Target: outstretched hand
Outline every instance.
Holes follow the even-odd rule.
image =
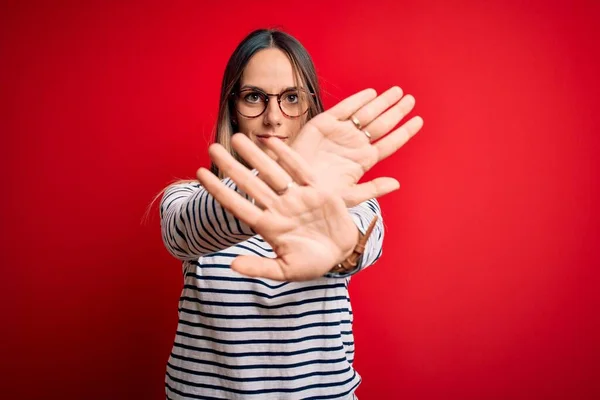
[[[351,207],[371,198],[379,197],[399,188],[399,182],[391,177],[380,177],[364,183],[357,184],[363,174],[380,161],[394,153],[419,131],[423,125],[422,117],[415,116],[396,129],[392,130],[415,106],[415,98],[410,95],[404,96],[400,87],[393,87],[378,96],[373,89],[364,90],[347,98],[328,110],[309,120],[299,133],[291,147],[307,161],[316,173],[316,179],[321,186],[328,188],[343,198],[347,206]],[[289,170],[283,161],[282,166]]]
[[[222,183],[214,174],[203,168],[198,170],[197,177],[200,182],[223,207],[248,225],[271,245],[277,257],[273,259],[254,256],[238,256],[231,265],[232,269],[245,275],[283,281],[298,281],[319,278],[351,254],[358,240],[358,229],[350,216],[343,200],[333,193],[320,187],[306,161],[278,139],[269,139],[270,145],[280,162],[284,162],[290,169],[290,174],[286,171],[242,133],[232,136],[232,144],[237,153],[260,172],[261,179],[239,162],[219,144],[209,146],[209,154],[221,171],[232,179],[240,188],[261,204],[262,209]],[[263,180],[263,176],[269,176],[269,185]]]
[[[239,162],[220,144],[211,144],[209,154],[222,173],[232,179],[240,189],[255,199],[256,205],[223,184],[214,174],[203,168],[198,170],[197,177],[200,182],[224,208],[243,221],[271,245],[277,257],[273,259],[247,255],[236,257],[231,267],[242,274],[282,281],[310,280],[321,277],[350,255],[359,238],[359,232],[347,209],[371,198],[380,197],[397,189],[400,184],[392,177],[382,177],[360,184],[356,184],[366,171],[398,150],[422,128],[423,120],[415,116],[396,129],[391,131],[414,107],[414,97],[404,95],[399,88],[395,87],[379,96],[370,88],[347,98],[332,108],[308,121],[290,147],[276,138],[267,139],[266,145],[275,155],[277,162],[271,158],[243,134],[232,135],[232,147],[249,165],[258,170],[260,178]]]

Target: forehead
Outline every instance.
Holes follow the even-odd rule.
[[[293,68],[291,63],[286,54],[280,50],[275,48],[268,48],[260,51],[253,55],[246,66],[241,77],[241,86],[248,85],[255,86],[272,93],[278,92],[285,88],[295,86]]]

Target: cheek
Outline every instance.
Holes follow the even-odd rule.
[[[235,133],[239,132],[244,134],[248,136],[251,132],[255,130],[256,119],[248,119],[240,118],[238,119],[237,132]]]
[[[304,124],[302,120],[290,120],[289,122],[288,129],[287,129],[290,135],[291,140],[295,139]]]

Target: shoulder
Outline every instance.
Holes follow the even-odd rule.
[[[166,201],[172,200],[176,198],[180,198],[189,196],[201,189],[201,186],[198,181],[184,181],[180,180],[167,185],[157,197],[161,198],[160,202],[162,206]]]
[[[165,196],[172,193],[182,191],[192,192],[196,191],[201,188],[200,182],[191,180],[187,181],[180,180],[172,183],[168,185],[168,186],[164,188],[163,192]]]

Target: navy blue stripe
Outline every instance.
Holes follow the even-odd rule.
[[[176,255],[176,257],[183,258],[187,257],[190,251],[183,248],[179,246],[177,239],[175,235],[180,237],[184,243],[186,243],[185,236],[184,232],[180,230],[178,225],[176,222],[176,216],[174,213],[170,213],[167,217],[166,224],[171,228],[166,230],[165,235],[166,241],[170,251]]]
[[[240,243],[235,245],[236,250],[238,248],[246,250],[258,256],[263,257],[267,254],[273,254],[273,251],[268,249],[264,250],[262,248],[263,252],[258,251],[248,247]],[[210,257],[225,257],[234,258],[245,254],[244,252],[238,253],[231,253],[218,251],[211,254]],[[208,267],[212,267],[212,265],[202,265],[203,268]],[[248,243],[250,242],[245,242]]]
[[[229,218],[225,209],[226,208],[220,207],[220,213],[221,215],[219,219],[219,217],[216,211],[215,210],[215,215],[218,221],[219,221],[219,225],[221,229],[223,232],[227,232],[231,235],[240,235],[241,233],[241,229],[238,229],[237,232],[231,227],[229,220]],[[225,227],[222,227],[224,223]],[[239,228],[239,223],[238,226]]]
[[[228,400],[230,399],[224,398],[210,397],[197,395],[193,394],[189,394],[175,389],[166,383],[165,385],[168,390],[181,396],[190,397],[195,399],[204,400]]]
[[[262,315],[258,314],[251,315],[219,314],[206,313],[198,310],[194,310],[183,307],[179,308],[180,312],[184,312],[191,315],[198,315],[206,318],[219,319],[246,320],[250,319],[267,320],[274,320],[297,319],[313,315],[317,315],[340,314],[344,312],[348,312],[348,308],[341,308],[322,310],[314,310],[296,314],[275,314],[271,315],[267,314]]]
[[[285,282],[275,285],[271,285],[259,279],[246,278],[242,277],[236,277],[214,276],[202,276],[192,272],[185,275],[193,277],[199,281],[216,281],[239,282],[259,284],[267,287],[271,289],[278,289],[285,286],[291,282]]]
[[[168,243],[170,244],[171,248],[175,253],[179,252],[180,256],[187,256],[188,252],[184,249],[180,247],[178,243],[176,238],[172,235],[169,235],[168,240],[169,238]],[[175,229],[175,233],[181,237],[184,242],[185,242],[185,237],[183,232],[178,228],[176,223],[172,223]],[[172,222],[168,221],[169,225]]]
[[[240,233],[244,233],[243,232],[239,219],[238,220],[235,216],[231,215],[232,218],[235,222]],[[237,187],[235,183],[234,182],[230,180],[230,182],[226,185],[229,187],[237,191]],[[222,208],[222,209],[224,213],[226,212],[224,208]],[[229,179],[231,178],[226,178]]]
[[[212,201],[210,203],[206,202],[205,207],[206,214],[208,223],[212,229],[214,234],[219,241],[219,243],[223,243],[226,245],[224,247],[220,246],[219,249],[231,247],[231,246],[236,244],[236,241],[231,238],[232,232],[226,232],[221,229],[220,219],[218,217],[217,208],[222,206],[211,196]],[[212,209],[212,215],[209,211],[209,205]]]
[[[360,214],[355,214],[359,221],[359,224],[362,229],[361,230],[361,231],[365,232],[368,225],[368,224],[365,223],[364,216]]]
[[[210,255],[211,259],[213,257],[234,258],[235,258],[243,254],[235,253],[229,253],[218,251],[219,252],[215,252]],[[206,267],[206,265],[199,265],[202,267]],[[235,248],[240,247],[239,243]]]
[[[203,190],[197,198],[193,199],[195,201],[189,201],[185,208],[185,214],[189,223],[192,228],[190,231],[191,240],[193,239],[199,246],[202,242],[202,246],[206,248],[206,252],[210,253],[217,247],[214,242],[208,240],[211,235],[207,232],[205,227],[201,218],[196,218],[196,208],[200,207],[202,202],[209,196],[208,192],[204,191]],[[200,226],[197,226],[199,222]]]
[[[185,253],[182,248],[178,245],[176,238],[172,235],[170,229],[167,233],[166,231],[165,237],[169,246],[172,251],[177,252],[181,252]],[[175,232],[178,236],[182,237],[183,234],[175,224],[174,229],[175,227]]]
[[[372,213],[378,213],[378,207],[375,206],[373,202],[374,201],[367,201],[366,203],[369,208],[374,212]]]
[[[315,298],[311,298],[299,301],[272,305],[268,305],[252,302],[221,302],[201,300],[201,299],[195,297],[181,296],[180,300],[206,305],[228,307],[252,307],[268,309],[274,309],[298,306],[318,302],[329,302],[343,300],[349,301],[346,296],[319,297]]]
[[[272,364],[267,361],[265,364],[253,364],[237,365],[225,364],[207,360],[200,359],[178,355],[171,352],[171,357],[192,363],[209,365],[221,368],[237,370],[256,369],[289,369],[302,367],[308,365],[321,364],[325,364],[348,363],[347,358],[343,357],[335,359],[325,360],[321,359],[311,360],[290,364]]]
[[[210,252],[220,248],[227,247],[223,244],[220,244],[216,238],[209,232],[205,224],[205,220],[210,220],[210,216],[206,210],[202,213],[201,208],[208,203],[209,198],[213,198],[206,190],[197,202],[191,203],[187,209],[188,219],[191,211],[191,219],[197,227],[198,222],[201,228],[197,230],[198,236],[204,241],[209,244]]]
[[[202,269],[229,269],[231,268],[230,264],[211,264],[213,263],[206,265],[207,264],[202,265],[198,264],[195,260],[190,260],[190,263],[194,264]],[[213,255],[210,255],[203,258],[206,260],[206,257],[209,257]]]
[[[167,199],[166,197],[164,202],[163,200],[163,206],[161,207],[165,210],[169,209],[170,207],[175,201],[180,199],[189,197],[189,193],[193,191],[191,191],[185,190],[186,194],[182,195],[174,196],[174,194],[167,197],[170,200],[166,201]],[[170,198],[173,197],[175,198]]]
[[[261,239],[256,235],[251,238],[248,243],[253,245],[257,247],[259,249],[265,252],[272,252],[272,247],[265,240]],[[260,245],[264,243],[264,247]]]
[[[192,386],[202,388],[217,390],[246,395],[253,395],[273,393],[296,393],[318,388],[338,387],[339,386],[344,385],[350,382],[354,379],[356,373],[354,373],[352,377],[344,381],[329,383],[313,384],[295,388],[279,388],[269,389],[245,390],[230,388],[221,386],[190,382],[173,377],[167,371],[167,375],[172,381],[184,384],[187,386]]]
[[[209,225],[213,228],[213,232],[223,240],[225,241],[225,245],[220,241],[216,237],[206,230],[206,227],[202,223],[203,230],[201,230],[210,236],[221,246],[228,247],[235,243],[229,238],[220,234],[221,231],[231,235],[235,235],[230,228],[227,232],[221,224],[221,222],[218,217],[217,206],[219,205],[209,193],[203,190],[198,209],[199,212],[202,203],[204,200],[206,214]],[[219,224],[219,229],[216,229],[212,222],[213,219],[208,212],[209,199],[212,199],[211,203],[213,210],[213,214],[212,214]],[[244,239],[249,235],[245,234],[242,234],[242,229],[237,220],[234,216],[233,219],[237,222],[240,234],[240,239]],[[229,224],[225,214],[226,210],[219,206],[226,222],[228,228]],[[196,209],[192,208],[194,219],[196,222]],[[208,251],[214,251],[214,249]]]
[[[228,247],[236,242],[230,242],[228,238],[222,237],[226,244],[223,244],[223,240],[219,240],[214,234],[221,236],[219,233],[224,232],[223,228],[220,224],[218,230],[213,224],[214,219],[218,220],[216,207],[219,206],[206,190],[194,190],[189,187],[185,186],[172,189],[165,197],[161,205],[161,215],[171,207],[175,207],[177,200],[188,198],[190,193],[195,198],[187,200],[187,203],[183,203],[182,212],[170,214],[175,217],[170,219],[168,228],[164,230],[170,233],[166,237],[172,251],[177,254],[182,258],[189,257],[189,254],[205,254],[210,252],[216,250],[215,243],[219,248]],[[202,217],[198,213],[201,209],[204,202],[208,223],[213,229],[213,235],[208,228],[203,222]],[[177,245],[177,241],[173,234],[177,234],[189,249],[184,249]],[[208,208],[210,202],[215,213],[212,216],[208,212]],[[239,232],[243,231],[237,219],[232,216],[234,221],[238,224]],[[181,225],[176,223],[175,219],[181,220]],[[246,239],[246,235],[239,237],[242,240]],[[187,229],[183,230],[181,228],[189,228],[189,232]],[[201,226],[197,226],[199,221]],[[200,188],[199,184],[196,188]]]
[[[271,295],[260,292],[248,290],[217,289],[207,288],[201,288],[194,285],[186,284],[184,288],[200,291],[204,293],[210,292],[211,293],[238,294],[247,294],[272,299],[298,293],[306,292],[315,290],[332,289],[343,287],[345,287],[344,283],[336,283],[334,284],[319,285],[313,286],[303,287],[299,288],[276,294]]]
[[[185,228],[185,232],[181,233],[185,236],[181,236],[191,249],[193,253],[197,254],[201,254],[211,250],[210,249],[201,245],[194,235],[194,231],[198,231],[194,221],[190,221],[188,214],[188,219],[189,223],[186,223],[186,220],[184,218],[184,213],[181,213],[179,218]]]
[[[305,337],[290,339],[257,339],[235,340],[218,339],[214,337],[210,336],[195,335],[190,333],[184,332],[178,330],[175,335],[200,340],[210,341],[216,343],[232,345],[264,344],[290,344],[313,340],[332,340],[341,338],[341,334],[303,336]]]
[[[334,399],[347,396],[351,393],[353,393],[362,381],[362,379],[358,379],[360,380],[349,390],[341,393],[337,395],[329,395],[323,396],[325,395],[320,395],[317,397],[309,397],[302,399],[305,400],[317,400]]]
[[[263,257],[266,255],[274,254],[273,250],[269,248],[263,248],[255,244],[248,241],[247,243],[249,244],[253,244],[261,250],[259,251],[251,248],[241,244],[239,244],[235,247],[239,248],[244,249],[252,253],[260,256]]]
[[[251,228],[245,225],[246,230],[242,229],[241,221],[234,216],[235,215],[229,213],[226,209],[219,205],[222,217],[222,221],[226,224],[227,229],[222,229],[223,233],[224,232],[228,232],[230,236],[228,240],[232,245],[239,242],[247,239],[252,236],[256,235]],[[241,191],[237,187],[236,183],[229,178],[227,178],[223,181],[227,187],[237,192],[242,195]],[[231,225],[232,220],[235,224],[238,230],[234,230]],[[222,228],[221,224],[221,220],[219,220],[219,226]],[[215,210],[215,217],[217,214]],[[217,202],[214,203],[218,204]]]
[[[180,212],[184,207],[181,207],[178,215],[180,224],[179,225],[176,217],[178,213],[173,213],[173,224],[176,228],[177,232],[182,239],[184,243],[186,243],[188,247],[188,251],[185,253],[202,254],[204,251],[198,242],[197,242],[192,234],[194,228],[193,223],[188,223],[184,217],[184,212]],[[185,201],[189,202],[189,199]],[[185,208],[187,208],[188,204]]]
[[[221,220],[223,220],[226,226],[226,231],[231,232],[233,235],[233,230],[230,224],[230,219],[227,214],[225,208],[221,207]],[[242,231],[241,226],[238,219],[234,217],[232,218],[237,224],[237,232],[242,235]]]
[[[296,331],[318,327],[325,327],[338,326],[344,323],[350,323],[350,321],[345,320],[341,321],[313,323],[296,326],[274,327],[219,327],[208,325],[201,323],[195,323],[180,319],[178,323],[185,325],[217,331],[232,332],[285,332]]]
[[[214,244],[207,241],[203,235],[203,229],[199,228],[197,224],[197,221],[194,216],[190,218],[189,211],[190,207],[193,211],[195,202],[190,202],[185,209],[185,214],[187,217],[186,227],[187,225],[186,233],[188,233],[188,243],[193,243],[195,248],[200,249],[195,253],[204,255],[214,250]],[[184,212],[180,215],[184,218]]]
[[[324,352],[322,353],[339,351],[343,350],[343,346],[311,348],[305,348],[305,349],[287,352],[241,352],[237,353],[220,351],[208,348],[197,347],[176,342],[173,347],[176,347],[194,351],[201,353],[208,353],[226,357],[238,358],[243,357],[287,357],[310,353],[317,352]]]
[[[240,224],[240,220],[236,218],[232,215],[232,218],[235,222],[236,227],[238,228],[238,233],[239,231],[242,235],[244,232],[243,228],[242,230],[242,225]],[[225,215],[225,210],[223,207],[223,215]],[[227,224],[229,227],[229,221],[227,218]],[[230,227],[229,229],[231,229]]]
[[[216,220],[218,223],[218,219],[216,207],[218,203],[211,195],[212,200],[214,200],[209,203],[212,209],[212,215],[209,211],[209,204],[208,200],[205,204],[205,208],[206,216],[210,216],[207,219],[208,223],[212,229],[214,235],[218,238],[219,242],[223,241],[225,247],[230,247],[233,243],[224,235],[218,230],[216,226],[213,222]],[[218,248],[223,248],[222,246]]]
[[[213,202],[217,201],[206,191],[197,205],[197,207],[192,207],[192,211],[194,216],[194,221],[200,222],[202,229],[200,232],[203,234],[203,239],[208,242],[207,238],[211,238],[211,251],[216,251],[216,250],[229,247],[229,245],[220,241],[208,228],[205,223],[205,220],[212,228],[212,221],[215,217],[208,212],[208,204],[210,199]],[[200,212],[203,207],[204,212]],[[196,218],[196,212],[198,215]],[[213,229],[214,232],[214,226]]]
[[[316,371],[299,375],[285,376],[278,376],[240,377],[230,376],[207,372],[191,370],[173,365],[169,362],[167,364],[171,369],[191,375],[203,376],[238,382],[285,381],[291,381],[308,378],[313,376],[317,376],[340,375],[349,372],[351,368],[350,366],[340,370]]]

